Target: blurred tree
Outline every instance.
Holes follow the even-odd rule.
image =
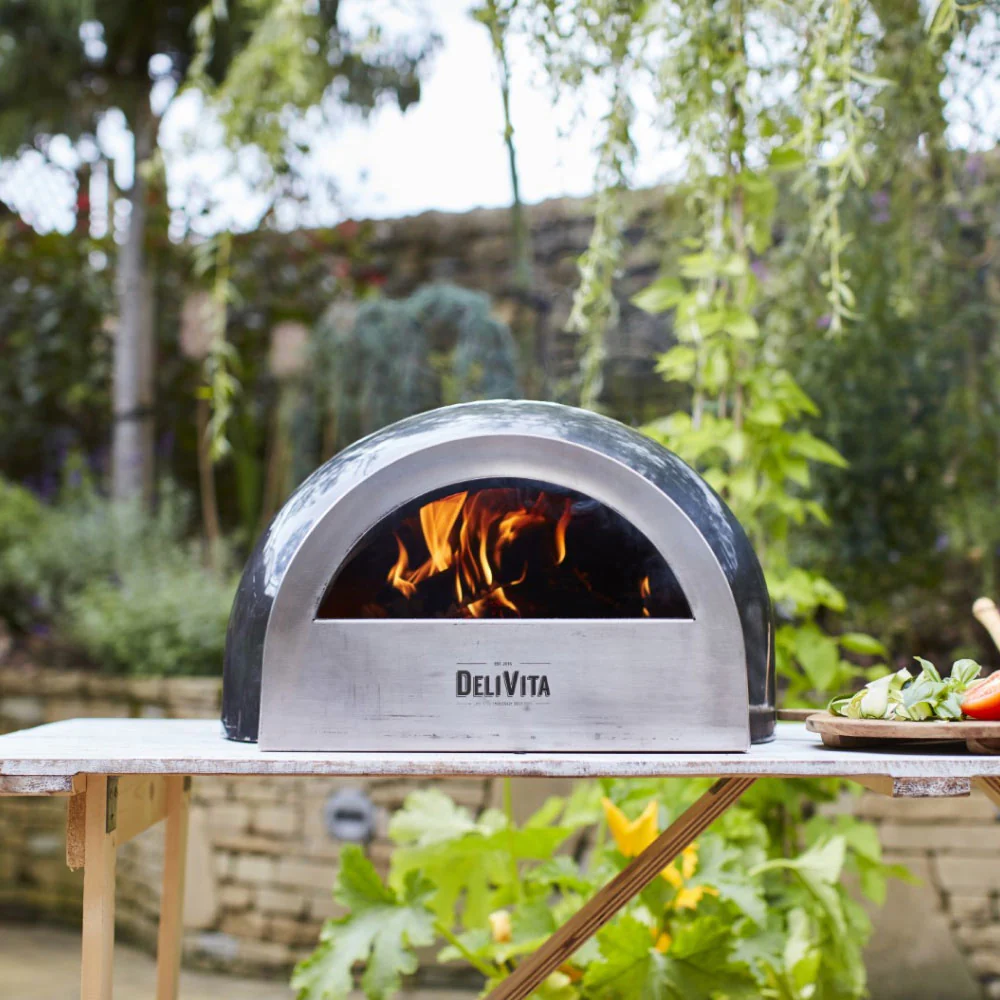
[[[78,450],[90,455],[102,448],[106,441],[112,344],[104,320],[114,298],[107,270],[92,266],[91,256],[102,253],[92,240],[52,233],[39,235],[15,218],[0,218],[0,468],[7,477],[26,481],[42,494],[51,495],[57,487],[59,469],[69,452]]]
[[[419,97],[418,69],[430,46],[427,42],[387,50],[369,30],[358,41],[341,27],[339,0],[309,4],[287,0],[213,0],[173,0],[151,4],[123,4],[108,0],[0,0],[0,155],[16,156],[31,148],[44,153],[60,134],[75,142],[95,136],[102,121],[113,110],[122,114],[134,144],[132,183],[126,194],[130,210],[118,253],[118,322],[114,354],[112,492],[117,498],[150,494],[152,481],[154,356],[152,300],[147,241],[151,190],[164,184],[157,158],[160,120],[184,79],[215,97],[231,142],[260,146],[276,169],[263,183],[287,182],[295,173],[291,150],[301,153],[306,143],[293,127],[312,109],[348,103],[369,110],[385,95],[405,107]]]

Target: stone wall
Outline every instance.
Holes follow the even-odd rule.
[[[302,778],[200,778],[193,783],[185,916],[185,957],[189,964],[285,976],[291,964],[314,948],[322,921],[337,914],[331,894],[339,845],[325,829],[324,807],[332,793],[349,785],[365,790],[376,808],[376,830],[369,851],[379,868],[386,869],[390,849],[385,835],[388,817],[418,783],[401,780]],[[104,678],[88,673],[0,668],[0,732],[73,717],[155,717],[218,718],[221,686],[215,679]],[[79,922],[82,896],[82,872],[70,872],[65,863],[65,799],[0,798],[0,915]],[[163,830],[155,826],[118,851],[117,919],[119,935],[152,948],[155,942],[162,868]],[[474,811],[485,807],[490,783],[471,779],[448,781],[447,792]]]
[[[577,258],[587,248],[593,226],[591,199],[554,199],[526,207],[534,255],[533,288],[527,295],[514,288],[511,275],[512,248],[509,212],[505,209],[481,209],[460,214],[430,211],[419,215],[373,223],[372,266],[385,277],[385,293],[392,297],[405,297],[426,283],[447,282],[490,294],[496,314],[513,328],[532,327],[537,348],[536,365],[546,373],[551,398],[573,403],[577,397],[571,385],[579,373],[580,337],[566,328],[578,282]],[[672,344],[670,321],[664,316],[651,316],[631,304],[631,297],[654,280],[663,257],[662,226],[649,225],[652,212],[663,208],[665,195],[654,190],[632,193],[631,224],[624,236],[625,250],[622,268],[614,283],[620,316],[607,338],[601,403],[619,419],[636,426],[664,413],[678,394],[655,373],[655,358]]]
[[[337,913],[331,894],[339,845],[325,829],[324,807],[333,791],[351,786],[365,790],[376,807],[376,832],[369,852],[383,871],[390,849],[385,834],[389,815],[417,783],[399,780],[300,778],[205,778],[194,781],[185,914],[185,957],[190,964],[281,975],[315,944],[322,920]],[[870,794],[846,797],[841,806],[878,824],[888,860],[905,863],[921,880],[919,886],[893,882],[885,908],[873,913],[876,929],[868,961],[874,1000],[961,1000],[1000,996],[1000,826],[997,809],[976,792],[968,800],[894,800]],[[0,667],[0,732],[72,717],[218,717],[221,684],[213,679],[104,678],[87,673]],[[64,859],[65,800],[0,798],[0,914],[77,922],[80,914],[82,873],[69,872]],[[152,828],[119,851],[118,922],[121,936],[152,946],[155,939],[162,857],[162,828]],[[494,799],[489,781],[448,780],[445,791],[475,811]],[[521,813],[566,789],[549,782],[525,781],[516,790]]]

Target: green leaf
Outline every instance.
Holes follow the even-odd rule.
[[[714,254],[708,251],[704,251],[700,253],[685,255],[679,261],[681,273],[685,277],[695,279],[712,277],[720,271],[721,263]]]
[[[463,898],[462,921],[467,929],[482,925],[490,912],[513,901],[516,894],[512,879],[516,862],[528,860],[548,860],[574,829],[569,827],[536,827],[508,830],[501,814],[487,813],[478,821],[477,828],[457,838],[417,846],[401,847],[393,854],[390,884],[397,887],[409,872],[417,871],[429,879],[433,886],[429,907],[446,926],[454,925],[457,905]]]
[[[941,682],[941,677],[936,667],[930,661],[915,655],[914,659],[921,665],[923,674],[930,678],[933,682]]]
[[[808,459],[841,468],[846,468],[849,462],[833,447],[806,431],[800,431],[793,435],[789,446],[791,451]]]
[[[829,690],[836,680],[839,670],[840,659],[836,641],[814,626],[806,626],[799,630],[795,643],[795,655],[813,687],[820,692]]]
[[[822,955],[817,947],[812,922],[804,908],[793,908],[788,915],[788,934],[783,953],[784,963],[797,990],[804,991],[816,980]]]
[[[659,279],[632,297],[632,303],[639,308],[650,313],[659,313],[675,307],[685,296],[686,292],[680,280],[676,277],[668,276]]]
[[[771,168],[777,171],[794,170],[803,166],[806,162],[805,156],[799,149],[787,146],[775,148],[770,154],[769,161]]]
[[[860,655],[877,656],[888,656],[888,652],[883,644],[873,637],[864,633],[856,632],[848,632],[837,635],[837,641],[844,650]]]
[[[357,962],[366,964],[361,984],[370,1000],[384,1000],[400,990],[403,976],[415,972],[419,963],[412,948],[431,945],[435,939],[434,918],[427,906],[431,886],[414,872],[409,873],[401,892],[397,894],[383,884],[373,866],[358,845],[347,845],[341,850],[340,865],[334,897],[351,911],[348,915],[324,925],[320,943],[315,952],[295,968],[291,984],[301,1000],[344,1000],[354,988],[352,969]]]
[[[796,858],[779,858],[768,861],[754,869],[754,873],[780,869],[794,871],[810,884],[832,885],[837,883],[841,875],[846,857],[847,842],[844,836],[836,836],[814,846]]]
[[[732,309],[726,311],[723,320],[723,327],[735,338],[741,340],[749,340],[756,339],[759,335],[759,328],[757,322],[748,312]]]
[[[476,824],[468,810],[459,806],[445,793],[435,788],[416,790],[408,795],[402,808],[391,819],[388,832],[391,839],[398,844],[421,846],[458,837],[476,828]]]
[[[747,415],[749,421],[760,426],[779,427],[784,423],[785,415],[778,403],[773,400],[766,400],[753,406]]]
[[[976,680],[977,680],[981,671],[981,665],[973,659],[965,658],[956,661],[953,665],[950,676],[963,691]]]
[[[710,886],[717,891],[721,899],[731,901],[759,927],[766,923],[767,909],[760,885],[748,877],[742,863],[742,853],[739,849],[728,847],[720,837],[708,836],[699,841],[698,867],[693,877],[685,883],[687,887]]]
[[[666,381],[678,381],[687,382],[693,379],[696,370],[697,354],[694,348],[684,345],[679,345],[672,348],[663,354],[657,359],[656,370]]]
[[[599,932],[598,941],[602,958],[589,966],[583,980],[586,995],[600,997],[604,1000],[709,1000],[721,994],[737,994],[750,984],[749,977],[737,969],[730,960],[731,929],[717,919],[702,917],[678,929],[667,953],[660,953],[654,948],[651,927],[629,914]]]
[[[531,815],[525,824],[525,828],[547,827],[554,823],[564,811],[567,800],[559,796],[550,796],[536,812]]]
[[[567,854],[560,854],[555,857],[532,869],[526,874],[525,879],[527,884],[558,888],[583,895],[590,895],[596,888],[592,881],[582,874],[576,861]]]

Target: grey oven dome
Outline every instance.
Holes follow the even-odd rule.
[[[295,631],[306,629],[315,619],[329,583],[364,535],[383,517],[416,497],[461,481],[500,475],[552,482],[593,496],[653,537],[668,539],[660,548],[690,600],[693,620],[718,618],[707,631],[720,634],[726,621],[734,622],[728,646],[715,645],[716,655],[697,668],[716,675],[714,682],[724,687],[745,672],[746,688],[740,695],[752,743],[772,739],[776,716],[771,607],[762,570],[746,535],[728,507],[701,477],[670,451],[614,420],[586,411],[551,403],[507,400],[461,404],[420,414],[385,428],[348,447],[323,465],[296,490],[259,539],[242,576],[232,610],[226,639],[222,720],[229,739],[257,742],[261,723],[262,681],[272,672],[298,670]],[[291,704],[290,695],[274,680],[273,703]],[[701,578],[718,574],[720,582],[698,596]],[[738,676],[721,660],[740,659]],[[625,749],[609,742],[593,749]],[[670,520],[670,532],[657,527]],[[299,749],[348,748],[295,746]]]

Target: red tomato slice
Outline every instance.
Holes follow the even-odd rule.
[[[1000,671],[996,671],[965,692],[961,706],[963,713],[972,718],[983,721],[1000,721]]]

